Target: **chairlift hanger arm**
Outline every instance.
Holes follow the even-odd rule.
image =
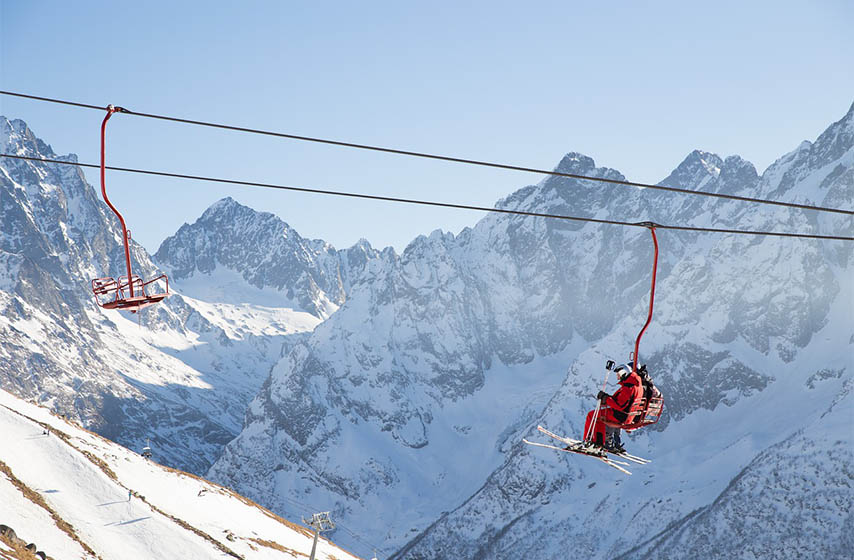
[[[638,368],[639,356],[639,345],[642,337],[652,320],[654,304],[659,248],[655,230],[658,225],[651,222],[642,222],[638,224],[648,228],[651,234],[654,246],[654,255],[651,280],[650,297],[649,307],[647,320],[636,338],[634,350],[632,357],[632,373],[636,373]]]
[[[131,299],[134,297],[134,283],[131,279],[133,278],[129,247],[129,231],[122,215],[109,199],[106,191],[105,170],[105,143],[106,125],[114,112],[119,112],[120,108],[108,105],[101,127],[100,174],[101,190],[104,201],[117,217],[121,225],[124,248],[128,282],[127,285]]]

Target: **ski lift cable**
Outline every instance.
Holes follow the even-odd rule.
[[[321,511],[319,508],[315,508],[287,497],[283,497],[284,500],[297,508],[297,509],[310,514]]]
[[[379,547],[372,543],[366,540],[362,537],[350,529],[343,525],[339,522],[336,522],[336,527],[340,528],[349,534],[356,540],[362,544],[370,548],[375,551],[378,551],[384,554],[386,554],[384,547]]]
[[[104,166],[108,170],[131,173],[208,182],[317,194],[447,208],[533,217],[556,219],[643,228],[647,228],[651,222],[626,222],[613,220],[544,213],[510,209],[461,204],[375,195],[363,193],[330,190],[230,179],[112,166]],[[716,233],[824,240],[854,241],[854,237],[790,232],[717,228],[662,224],[654,223],[655,229],[708,233]],[[100,165],[51,159],[0,153],[0,157],[89,168],[100,168]]]
[[[773,205],[790,208],[828,212],[854,216],[854,210],[849,210],[719,193],[692,190],[683,188],[576,174],[543,169],[428,153],[299,135],[190,119],[133,111],[125,108],[117,107],[118,111],[131,115],[179,123],[282,138],[392,154],[507,170],[584,180],[625,186],[636,187],[693,195],[733,200],[757,204]],[[0,95],[5,95],[102,111],[108,107],[0,90]]]

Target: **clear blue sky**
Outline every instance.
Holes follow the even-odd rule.
[[[762,172],[772,161],[842,116],[854,99],[854,1],[686,1],[425,2],[88,2],[0,0],[0,84],[3,89],[100,105],[112,103],[139,111],[551,169],[567,151],[579,151],[635,180],[654,183],[662,179],[694,148],[744,156]],[[498,199],[540,177],[206,129],[119,115],[110,121],[108,164],[268,182],[491,206]],[[379,248],[390,244],[401,250],[414,236],[439,228],[454,232],[477,221],[481,214],[113,174],[107,175],[111,196],[126,215],[135,237],[152,252],[184,222],[192,222],[213,202],[228,195],[251,207],[276,213],[305,236],[325,239],[341,249],[363,237]],[[23,119],[60,154],[77,153],[83,162],[97,163],[100,113],[0,96],[0,114]]]

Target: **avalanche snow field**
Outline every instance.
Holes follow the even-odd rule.
[[[25,542],[32,542],[54,559],[134,559],[206,558],[287,559],[309,556],[313,535],[309,529],[286,521],[229,490],[189,474],[167,468],[55,416],[47,410],[0,391],[0,524],[9,525]],[[357,558],[322,538],[318,544],[317,559],[348,560]],[[0,557],[9,551],[0,548]]]

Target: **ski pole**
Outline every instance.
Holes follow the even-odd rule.
[[[601,400],[597,399],[597,405],[592,421],[589,426],[587,432],[584,437],[584,441],[588,443],[592,441],[592,435],[595,430],[595,426],[601,407]],[[606,366],[606,374],[605,378],[603,382],[602,391],[604,392],[607,386],[608,378],[610,374],[610,368]]]

